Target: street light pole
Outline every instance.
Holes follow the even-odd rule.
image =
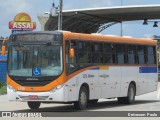
[[[123,36],[123,22],[121,20],[121,36]],[[121,0],[121,6],[123,6],[123,0]]]
[[[59,9],[58,22],[58,30],[62,30],[62,14],[63,4],[63,0],[59,0]]]

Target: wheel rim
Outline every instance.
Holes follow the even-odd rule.
[[[86,96],[85,92],[82,92],[80,98],[80,102],[84,107],[85,105],[87,100],[87,96]]]

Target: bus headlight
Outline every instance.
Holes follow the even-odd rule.
[[[9,89],[14,91],[15,92],[17,91],[10,85],[8,83],[7,85]]]
[[[50,91],[53,93],[57,90],[61,89],[63,86],[64,85],[59,85]]]
[[[56,88],[57,90],[62,88],[64,86],[62,85],[58,85]]]

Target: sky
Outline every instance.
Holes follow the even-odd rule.
[[[37,27],[36,31],[40,31],[40,24],[37,17],[38,15],[43,14],[46,12],[50,11],[53,1],[54,1],[57,7],[59,0],[0,0],[0,36],[7,37],[11,34],[11,30],[9,28],[9,21],[13,21],[15,16],[19,13],[24,12],[28,13],[31,16],[32,22],[36,22],[37,23]],[[123,4],[123,6],[132,5],[143,5],[156,4],[160,4],[160,0],[63,0],[63,9],[65,10],[80,9],[85,8],[104,7],[121,6],[119,5]],[[142,25],[143,21],[135,21],[131,22],[123,22],[123,36],[127,36],[138,37],[142,38],[143,37],[155,35],[160,35],[160,31],[159,33],[160,27],[160,21],[159,23],[159,27],[157,28],[152,28],[153,24],[151,23],[147,26]],[[120,33],[121,29],[120,24],[117,24],[109,28],[102,32],[102,34],[116,35],[120,35],[121,31]]]

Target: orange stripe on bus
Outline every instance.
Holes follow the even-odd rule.
[[[123,43],[128,44],[126,43],[131,44],[141,44],[146,45],[144,44],[149,45],[155,45],[158,43],[156,42],[158,41],[149,39],[135,38],[120,37],[118,36],[109,36],[97,35],[89,34],[75,33],[67,32],[63,32],[64,40],[84,40],[93,41],[97,42],[95,41],[110,42]]]
[[[84,68],[79,70],[68,76],[67,76],[66,80],[68,81],[70,79],[83,72],[87,70],[91,70],[93,68],[98,68],[96,67],[103,68],[108,68],[108,66],[104,67],[106,66],[92,66],[90,67]]]
[[[60,84],[62,84],[57,81],[65,82],[64,73],[58,78],[59,79],[53,80],[54,81],[44,86],[37,86],[39,87],[31,86],[22,86],[18,84],[14,81],[7,75],[7,83],[12,86],[15,90],[25,92],[39,92],[50,91],[51,90]]]

